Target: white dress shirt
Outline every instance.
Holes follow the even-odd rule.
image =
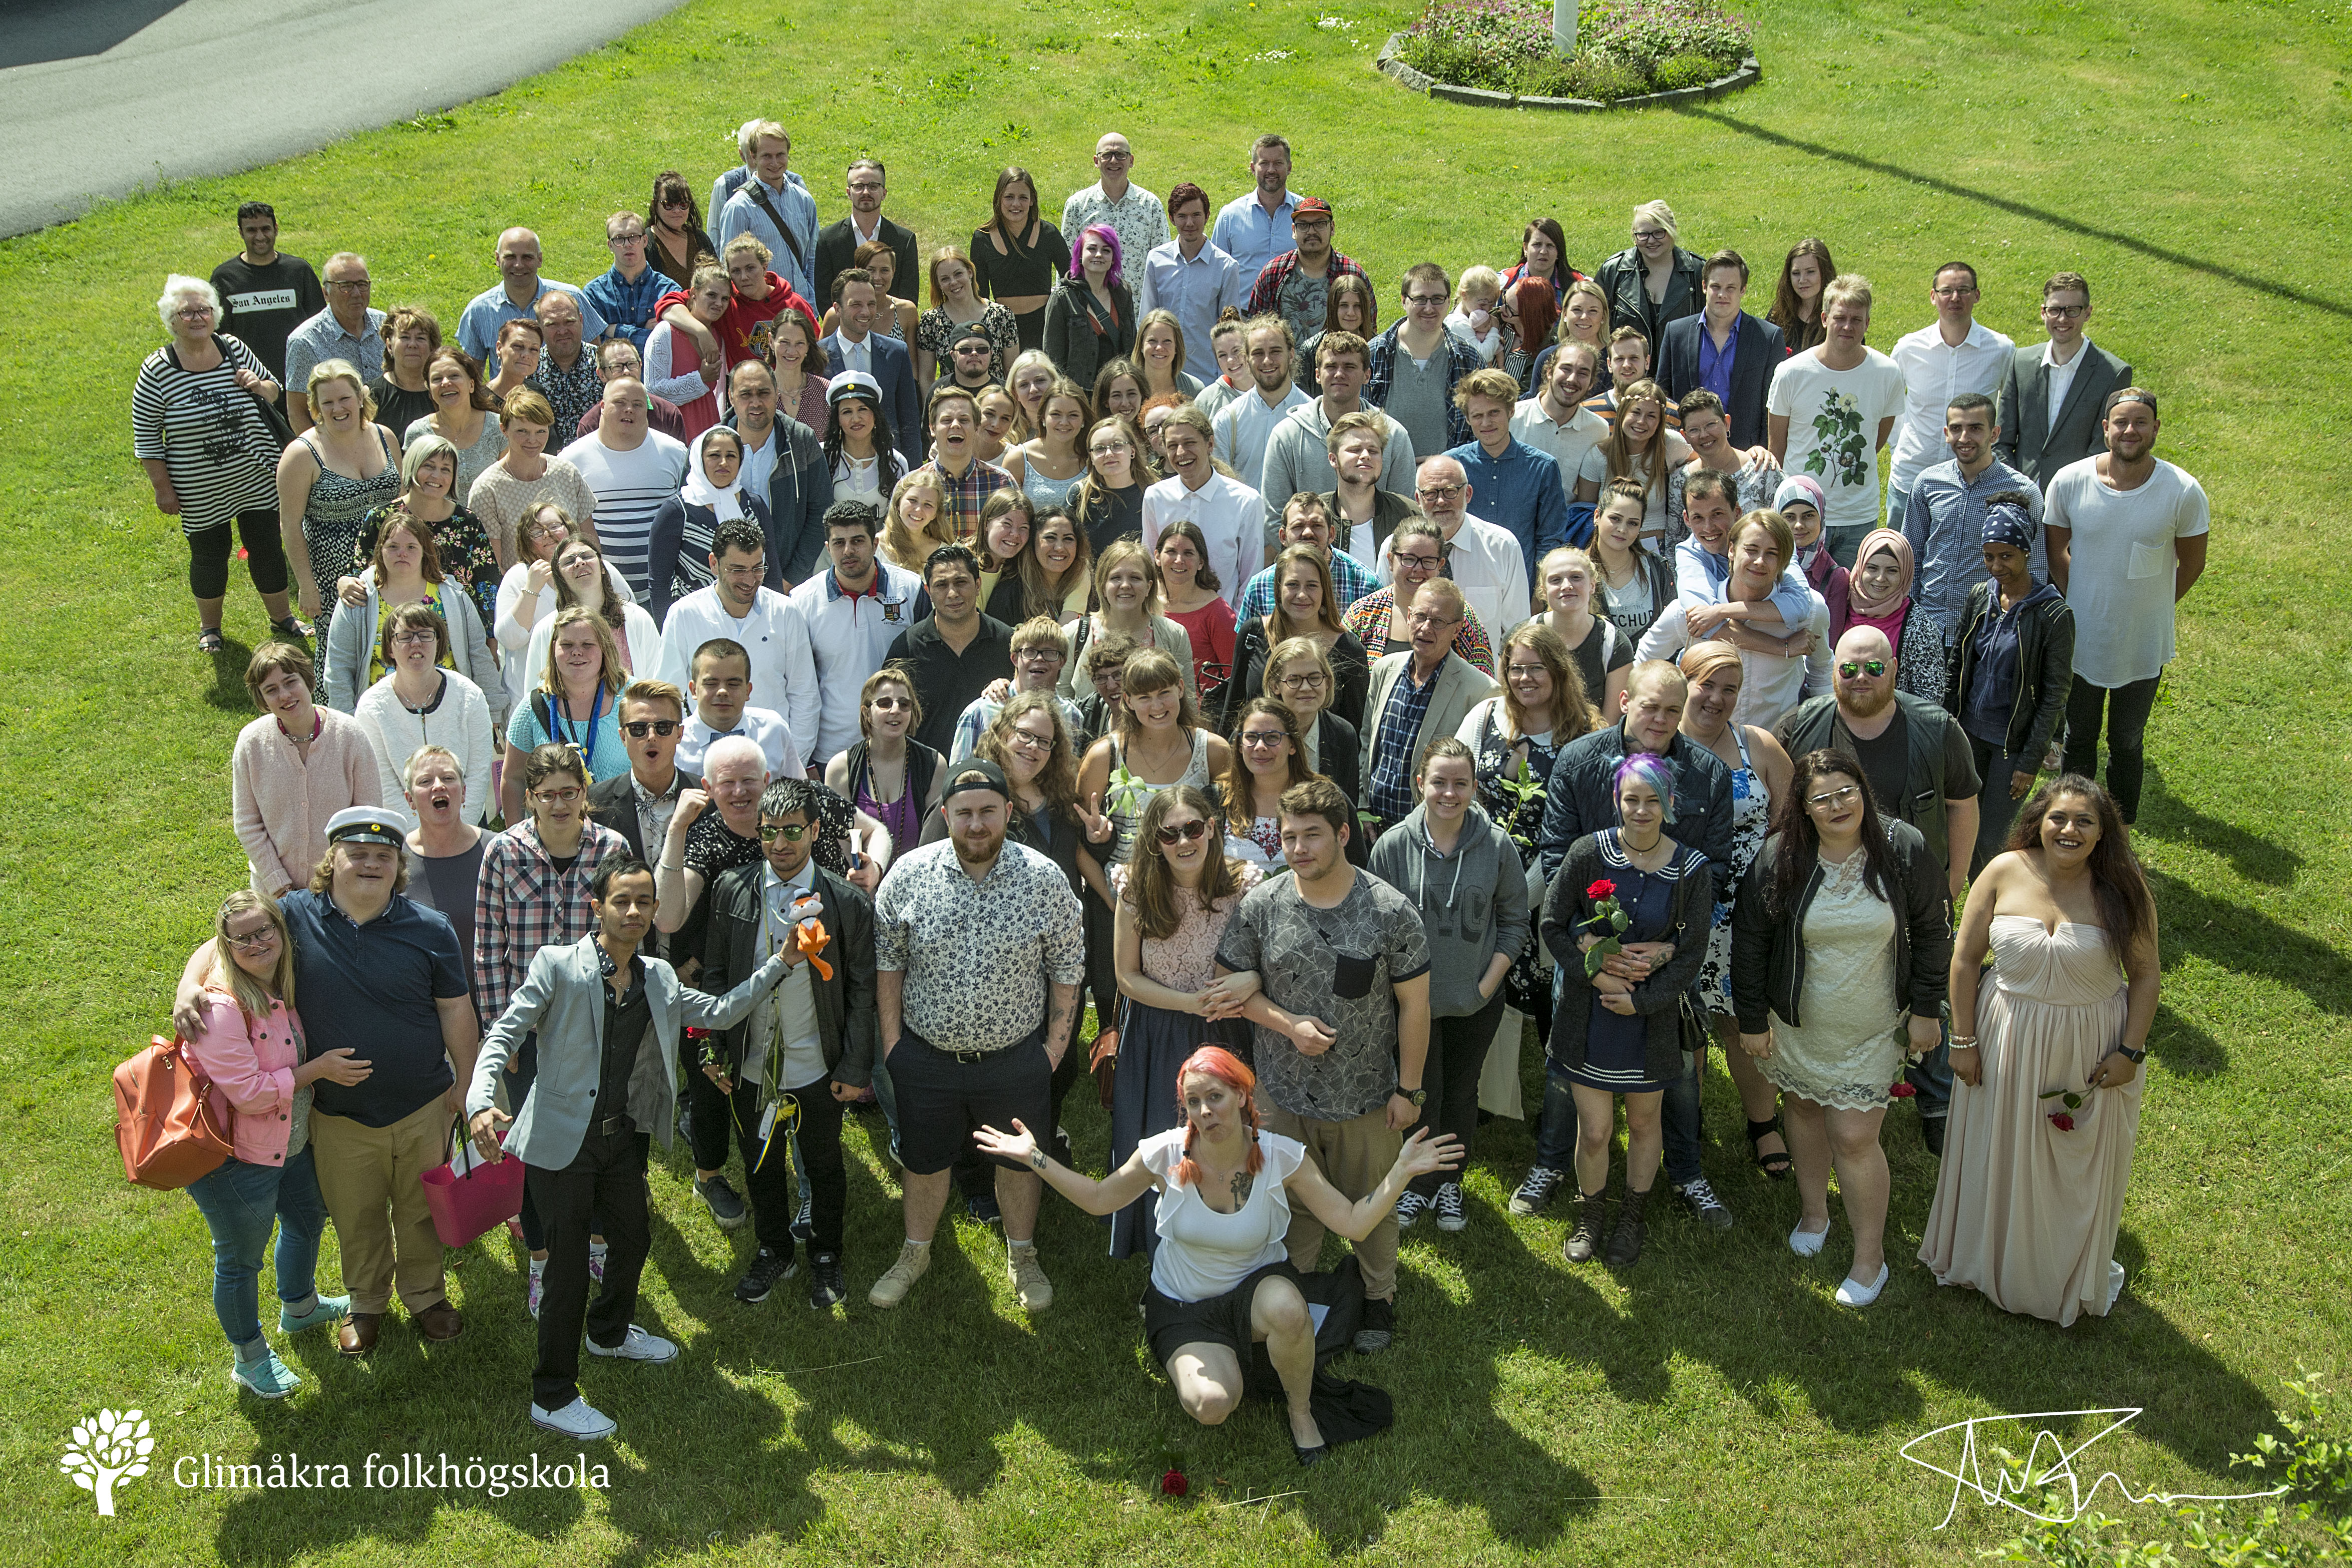
[[[1145,492],[1142,511],[1142,541],[1147,550],[1155,552],[1160,530],[1176,520],[1189,520],[1199,527],[1207,544],[1207,562],[1221,582],[1221,595],[1230,604],[1236,604],[1249,581],[1259,571],[1264,552],[1263,506],[1256,489],[1214,470],[1198,489],[1189,489],[1181,477],[1173,477],[1151,485]]]
[[[1263,475],[1265,447],[1276,426],[1293,410],[1312,400],[1293,382],[1281,399],[1270,405],[1252,382],[1218,408],[1212,420],[1217,456],[1255,489]]]
[[[2045,439],[2065,401],[2073,381],[2084,362],[2091,340],[2085,337],[2080,340],[2075,354],[2069,360],[2061,363],[2053,354],[2054,344],[2045,341],[2042,353],[2042,363],[2045,368],[2046,402],[2045,406]]]
[[[853,342],[845,330],[837,332],[836,336],[844,363],[842,369],[873,375],[871,333]]]
[[[1446,546],[1447,574],[1457,584],[1471,609],[1475,612],[1496,650],[1508,632],[1530,616],[1531,592],[1528,563],[1517,538],[1508,530],[1469,515]],[[1375,571],[1384,585],[1393,581],[1388,552],[1381,551]]]
[[[1897,419],[1892,441],[1889,488],[1908,492],[1924,468],[1949,457],[1941,436],[1950,399],[1970,392],[1993,396],[2013,356],[2013,340],[1977,322],[1958,347],[1944,342],[1939,322],[1902,336],[1889,355],[1905,374],[1906,404]]]
[[[739,620],[728,611],[715,584],[697,590],[674,603],[664,626],[658,679],[675,683],[691,698],[693,654],[704,642],[723,637],[740,643],[749,654],[751,702],[782,714],[795,734],[814,734],[818,728],[820,700],[805,620],[783,595],[763,586],[758,589],[750,613]]]
[[[876,583],[868,593],[852,597],[840,590],[835,572],[827,566],[795,586],[789,597],[806,630],[819,691],[819,710],[813,732],[812,760],[825,763],[860,739],[860,692],[864,680],[880,668],[893,641],[914,624],[913,606],[921,584],[914,572],[877,560]]]
[[[752,740],[761,750],[772,777],[800,776],[805,773],[805,759],[795,736],[784,720],[772,710],[746,705],[735,728],[722,731],[715,730],[698,716],[689,719],[683,728],[676,757],[676,766],[700,777],[709,747],[719,739],[739,735]]]

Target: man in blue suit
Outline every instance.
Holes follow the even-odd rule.
[[[1730,442],[1742,449],[1764,445],[1768,433],[1768,394],[1772,376],[1787,354],[1781,329],[1739,309],[1750,273],[1748,265],[1736,250],[1717,251],[1704,265],[1701,282],[1706,300],[1702,312],[1671,322],[1663,332],[1659,379],[1675,402],[1701,386],[1717,393],[1727,411]]]
[[[884,414],[888,422],[893,443],[910,468],[926,461],[922,412],[908,348],[897,339],[877,333],[872,330],[880,308],[880,297],[866,268],[848,268],[836,274],[831,287],[836,326],[822,342],[833,376],[854,371],[872,377],[881,390]]]

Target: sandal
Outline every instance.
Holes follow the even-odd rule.
[[[308,641],[315,636],[315,628],[313,625],[298,615],[290,615],[284,618],[271,622],[272,630],[283,637],[298,640]]]
[[[225,651],[226,645],[224,634],[219,627],[205,627],[200,629],[196,643],[197,649],[201,654],[216,655]]]
[[[1747,1122],[1747,1136],[1755,1163],[1769,1178],[1776,1181],[1789,1179],[1792,1167],[1792,1158],[1786,1150],[1767,1153],[1759,1149],[1762,1137],[1782,1131],[1780,1117],[1775,1116],[1763,1121],[1750,1121]]]

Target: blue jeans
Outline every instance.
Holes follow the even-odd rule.
[[[1685,1051],[1683,1073],[1664,1092],[1660,1107],[1667,1182],[1677,1188],[1700,1178],[1702,1135],[1698,1056]],[[1579,1125],[1571,1082],[1548,1069],[1536,1137],[1536,1166],[1571,1172]],[[1946,1093],[1948,1100],[1948,1068]]]
[[[278,1231],[275,1262],[278,1297],[284,1304],[306,1301],[315,1293],[315,1267],[327,1216],[316,1177],[312,1151],[307,1146],[281,1167],[249,1163],[232,1158],[185,1189],[207,1222],[215,1248],[214,1306],[224,1332],[233,1346],[248,1345],[260,1339],[258,1276],[274,1224]]]
[[[1880,524],[1874,521],[1867,524],[1829,526],[1823,530],[1822,543],[1838,565],[1852,569],[1862,541]]]

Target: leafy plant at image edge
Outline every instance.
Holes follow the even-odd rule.
[[[1752,47],[1748,24],[1707,0],[1601,0],[1580,7],[1577,49],[1564,59],[1551,51],[1552,6],[1545,0],[1436,0],[1407,30],[1399,58],[1440,81],[1531,96],[1582,97],[1605,100],[1701,84],[1732,71]]]

